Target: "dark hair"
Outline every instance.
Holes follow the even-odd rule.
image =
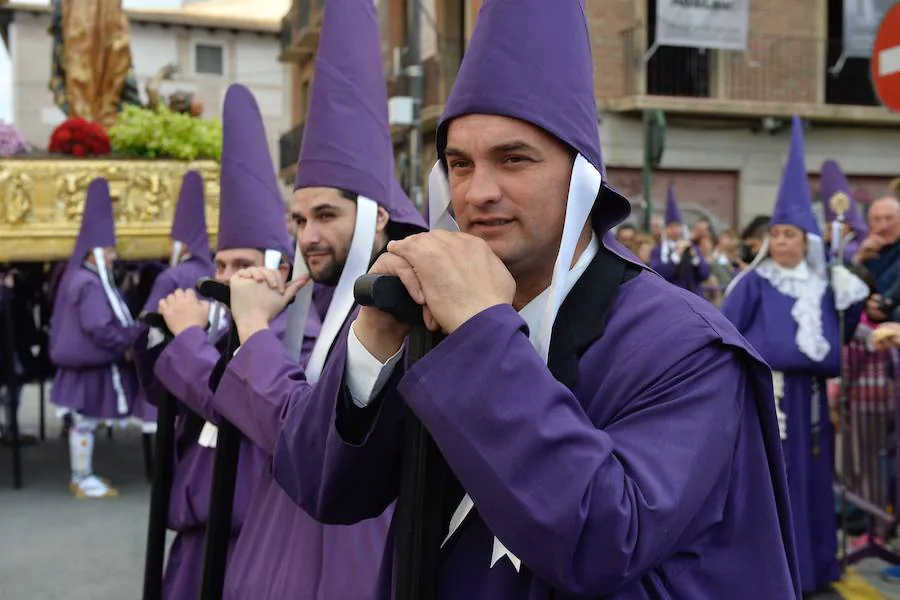
[[[757,215],[747,226],[741,233],[741,239],[745,240],[749,238],[762,238],[764,235],[770,221],[770,217],[763,215]]]
[[[637,232],[637,229],[633,224],[629,223],[624,223],[620,225],[619,224],[617,231],[618,232],[625,230],[630,230],[636,232]]]
[[[353,202],[355,202],[358,200],[359,194],[346,190],[338,188],[338,191],[341,196],[342,197]]]

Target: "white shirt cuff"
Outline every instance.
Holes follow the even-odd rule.
[[[382,390],[402,355],[405,343],[401,346],[400,350],[383,364],[360,343],[351,325],[348,336],[348,352],[345,370],[345,377],[349,391],[355,405],[361,408],[366,407]]]
[[[700,264],[700,257],[695,254],[692,259],[691,261],[693,266],[698,267]]]
[[[681,255],[676,251],[674,249],[670,255],[670,260],[673,264],[677,265],[680,264],[681,260]]]

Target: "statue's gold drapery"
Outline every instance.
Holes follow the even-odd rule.
[[[65,71],[65,89],[71,117],[78,116],[98,122],[106,128],[111,127],[115,122],[122,96],[122,92],[132,64],[130,45],[130,25],[123,9],[121,0],[62,0],[62,23]]]

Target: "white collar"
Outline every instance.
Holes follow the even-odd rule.
[[[564,299],[599,252],[600,244],[597,234],[593,233],[589,244],[569,272],[564,283]],[[533,343],[536,338],[540,321],[549,293],[549,286],[535,297],[519,311],[519,315],[525,320],[529,327],[530,337]]]

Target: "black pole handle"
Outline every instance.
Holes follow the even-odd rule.
[[[208,277],[203,277],[198,280],[196,288],[200,295],[214,300],[222,304],[227,307],[230,307],[230,289],[228,285],[217,281]]]
[[[214,459],[208,520],[205,535],[205,546],[200,594],[200,600],[221,600],[223,593],[231,528],[230,523],[232,515],[242,433],[225,418],[221,418],[218,427],[217,441]],[[197,284],[197,291],[203,296],[212,299],[230,308],[230,289],[228,285],[209,278],[201,278]],[[229,332],[221,366],[217,371],[221,375],[240,343],[236,329],[233,325]],[[215,391],[219,381],[214,372],[215,381],[209,382]]]
[[[163,594],[164,563],[167,525],[174,471],[175,426],[177,407],[177,400],[167,389],[159,402],[157,416],[156,449],[155,453],[147,536],[142,600],[162,600]],[[141,314],[140,320],[147,325],[163,332],[166,345],[173,337],[160,313],[148,313]]]
[[[164,335],[167,342],[174,337],[170,331],[164,319],[161,314],[154,312],[144,312],[139,318],[142,322],[150,327],[160,330]]]
[[[377,308],[392,315],[400,322],[416,326],[424,325],[421,306],[413,299],[400,279],[395,276],[371,274],[366,274],[357,279],[354,286],[354,297],[359,305]]]

